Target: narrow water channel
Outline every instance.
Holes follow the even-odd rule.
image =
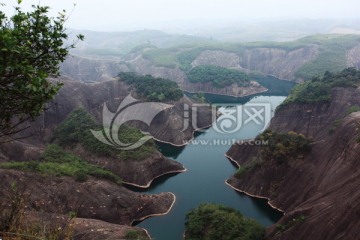
[[[239,131],[229,134],[220,133],[212,127],[208,129],[204,132],[196,135],[196,144],[190,144],[181,148],[175,147],[165,144],[159,144],[160,151],[166,156],[175,160],[181,163],[187,168],[186,172],[179,174],[168,175],[155,180],[149,189],[142,190],[133,187],[130,189],[140,192],[152,193],[171,192],[176,195],[176,202],[171,211],[167,215],[149,218],[137,224],[142,227],[148,230],[153,239],[160,240],[181,240],[185,229],[184,225],[186,213],[197,206],[201,203],[213,203],[222,204],[237,209],[245,216],[256,220],[264,226],[268,226],[276,222],[283,215],[269,207],[266,200],[252,198],[235,191],[225,184],[225,180],[230,176],[234,174],[237,168],[224,155],[231,145],[230,139],[245,139],[254,138],[260,131],[251,125],[242,126]],[[223,96],[211,95],[205,95],[208,101],[214,103],[231,103],[235,104],[256,103],[270,103],[272,115],[276,107],[284,101],[289,90],[294,85],[276,79],[272,79],[272,90],[265,94],[242,98],[235,98]],[[276,89],[276,85],[281,86],[281,91]]]

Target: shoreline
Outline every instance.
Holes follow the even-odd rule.
[[[238,166],[239,169],[241,166],[236,160],[231,157],[232,156],[227,155],[227,153],[225,153],[224,156],[230,160],[232,162]],[[246,141],[245,139],[244,141]]]
[[[151,240],[152,239],[147,229],[143,228],[140,229],[144,230],[149,240]]]
[[[249,94],[241,95],[240,96],[236,95],[226,94],[216,93],[200,91],[198,92],[192,92],[188,90],[182,89],[181,90],[187,93],[194,94],[200,93],[207,94],[217,95],[224,96],[232,97],[237,98],[241,98],[262,93],[269,91],[270,90],[264,87],[266,90],[261,91]]]
[[[227,179],[226,181],[225,179],[225,184],[228,185],[228,186],[236,191],[240,192],[250,197],[255,198],[261,199],[265,199],[267,200],[267,204],[272,208],[278,211],[279,211],[285,215],[286,213],[285,211],[277,207],[271,203],[271,199],[267,197],[251,194],[243,190],[241,190],[235,187],[229,183],[228,182],[229,179]]]
[[[125,182],[127,181],[122,181],[122,183],[128,185],[140,188],[145,189],[149,188],[154,180],[165,175],[173,173],[182,173],[187,171],[187,170],[183,165],[183,169],[181,170],[177,170],[171,171],[164,173],[161,174],[157,176],[152,179],[145,185],[139,185],[135,183]]]
[[[211,124],[202,128],[198,128],[194,130],[193,129],[192,136],[188,141],[182,141],[185,143],[181,144],[174,144],[174,143],[161,140],[157,139],[158,138],[153,137],[154,140],[158,142],[168,144],[175,147],[183,147],[188,145],[191,141],[195,139],[195,133],[200,131],[201,130],[210,129],[208,128],[212,127],[213,123],[211,123]]]
[[[176,197],[175,194],[171,193],[172,192],[167,192],[173,196],[173,201],[169,208],[166,212],[162,213],[158,213],[147,215],[139,219],[136,219],[132,221],[130,225],[133,226],[134,222],[139,222],[151,217],[158,216],[162,216],[166,215],[170,212],[174,205],[176,201]]]
[[[225,180],[225,184],[227,185],[236,191],[240,192],[250,197],[256,198],[265,199],[269,202],[266,203],[272,208],[281,212],[285,215],[285,211],[277,207],[271,203],[271,199],[267,197],[251,194],[243,190],[241,190],[235,187],[229,183],[228,184],[228,180],[231,178],[227,178],[229,179]],[[224,155],[232,162],[236,164],[240,169],[241,165],[226,153]]]

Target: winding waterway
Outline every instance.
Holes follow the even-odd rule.
[[[224,155],[233,143],[229,140],[235,139],[239,140],[253,138],[260,132],[255,126],[250,124],[242,126],[240,130],[234,133],[228,134],[224,134],[217,131],[212,127],[201,133],[196,134],[196,142],[181,148],[172,146],[165,144],[159,144],[160,151],[166,156],[175,160],[183,164],[187,169],[185,173],[168,175],[155,180],[149,189],[142,190],[133,187],[130,189],[140,192],[152,193],[171,192],[176,195],[176,201],[172,209],[167,215],[149,218],[137,224],[148,230],[153,239],[160,240],[181,240],[185,229],[184,223],[186,214],[201,203],[213,203],[222,204],[237,209],[245,216],[256,220],[265,226],[269,226],[278,220],[283,215],[267,205],[267,201],[262,199],[255,199],[235,191],[225,184],[225,180],[230,176],[234,174],[237,168]],[[205,95],[208,102],[215,103],[231,103],[235,104],[256,103],[269,103],[271,106],[272,114],[277,106],[282,103],[289,91],[293,86],[293,84],[270,77],[262,80],[264,85],[271,90],[266,93],[242,98],[237,98],[214,95]]]

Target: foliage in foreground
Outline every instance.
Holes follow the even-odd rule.
[[[66,20],[65,11],[59,14],[57,18],[48,17],[49,7],[45,6],[33,6],[31,11],[24,13],[18,5],[13,16],[8,17],[0,10],[0,103],[0,136],[13,134],[22,129],[19,129],[19,124],[35,117],[43,110],[45,103],[52,99],[60,88],[61,84],[53,84],[48,81],[46,77],[59,75],[59,63],[64,61],[68,53],[68,49],[74,47],[74,44],[65,47],[63,42],[67,37],[64,26]],[[84,36],[80,35],[77,37],[82,40]]]
[[[299,104],[307,103],[311,103],[323,101],[329,101],[331,98],[331,89],[335,87],[357,87],[360,83],[360,71],[355,68],[347,68],[340,72],[334,73],[326,72],[323,77],[316,77],[311,80],[295,86],[290,94],[283,104],[285,105],[289,103],[301,103]]]
[[[83,109],[74,110],[55,130],[53,137],[54,142],[58,142],[62,146],[71,148],[78,144],[82,145],[89,152],[99,156],[111,157],[121,159],[140,159],[156,151],[156,147],[154,141],[150,140],[140,147],[133,150],[119,150],[111,146],[105,144],[101,142],[92,135],[90,129],[97,130],[101,129],[101,128],[94,118]],[[134,143],[144,136],[138,129],[124,125],[120,127],[119,134],[119,139],[124,143]]]
[[[134,87],[136,92],[139,96],[143,98],[147,101],[156,101],[161,102],[172,101],[176,101],[180,99],[183,95],[183,94],[178,85],[174,82],[168,79],[158,78],[153,77],[149,75],[141,76],[134,73],[127,73],[123,72],[118,74],[120,81],[123,81],[128,84]]]
[[[189,81],[194,83],[201,82],[210,82],[214,87],[219,88],[223,88],[231,85],[235,83],[241,86],[248,86],[250,82],[250,78],[247,74],[236,70],[227,69],[219,66],[204,65],[202,66],[198,66],[190,70],[187,74]]]
[[[187,214],[185,224],[186,228],[185,239],[188,240],[235,240],[233,239],[242,240],[260,240],[264,238],[265,229],[255,221],[244,217],[241,213],[232,208],[224,206],[212,204],[202,204],[197,208]]]
[[[89,176],[106,179],[121,185],[121,178],[116,175],[110,171],[97,166],[91,164],[69,153],[65,152],[62,148],[57,145],[51,144],[53,145],[48,145],[43,155],[43,158],[39,161],[13,162],[0,163],[0,168],[7,169],[14,169],[22,171],[26,171],[37,172],[41,174],[53,176],[67,176],[74,177],[78,181],[86,181]]]

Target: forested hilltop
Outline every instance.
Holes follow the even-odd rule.
[[[233,43],[214,41],[206,41],[160,48],[150,43],[144,42],[126,53],[121,55],[103,52],[110,59],[117,56],[117,61],[101,60],[97,54],[87,54],[68,59],[62,67],[64,73],[75,78],[79,76],[74,69],[70,73],[70,68],[75,63],[80,64],[79,69],[89,69],[89,75],[83,79],[99,81],[104,76],[115,76],[119,71],[136,72],[142,75],[148,74],[173,80],[181,84],[190,80],[189,74],[192,69],[203,66],[215,66],[239,71],[247,73],[257,73],[273,75],[279,78],[294,81],[308,80],[315,76],[320,76],[327,71],[340,71],[347,67],[360,67],[360,35],[345,35],[331,34],[329,35],[315,35],[288,42],[265,42]],[[96,67],[97,71],[91,74]]]

